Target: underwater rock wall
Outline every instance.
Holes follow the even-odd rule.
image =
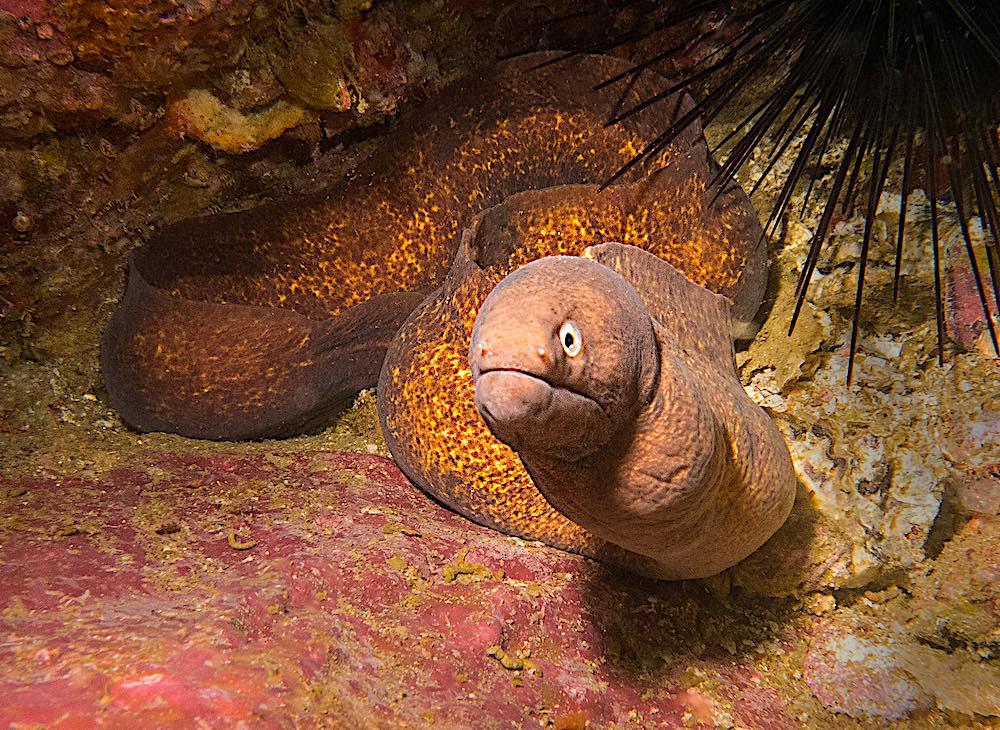
[[[49,722],[51,693],[58,687],[78,718],[118,712],[260,719],[291,712],[338,717],[346,723],[380,720],[505,726],[526,718],[550,727],[620,726],[647,727],[875,727],[891,721],[968,726],[998,715],[1000,483],[1000,366],[985,346],[961,252],[955,215],[944,227],[949,344],[944,366],[937,365],[926,197],[913,192],[901,297],[891,305],[892,240],[876,232],[854,386],[845,383],[853,277],[863,218],[840,219],[795,332],[786,337],[792,290],[818,211],[787,222],[777,249],[775,303],[763,331],[739,361],[746,389],[774,416],[789,442],[802,487],[792,519],[765,548],[728,573],[702,584],[662,585],[606,574],[594,563],[477,528],[431,504],[378,456],[343,456],[343,449],[384,455],[369,397],[325,434],[279,444],[220,446],[127,431],[104,403],[96,361],[99,333],[121,291],[125,255],[159,225],[221,207],[239,209],[271,197],[314,190],[337,178],[377,139],[381,120],[497,51],[537,9],[526,3],[455,2],[292,4],[235,0],[215,3],[43,2],[0,0],[0,169],[0,248],[0,651],[5,717]],[[375,667],[388,667],[411,691],[352,678]],[[899,197],[886,195],[876,225],[891,231]],[[476,694],[456,710],[445,698]],[[774,191],[765,186],[757,203],[764,211]],[[488,716],[486,704],[499,696],[503,708]],[[78,619],[76,633],[51,629]],[[268,644],[286,631],[295,640]]]
[[[740,361],[748,391],[773,414],[786,435],[804,493],[788,529],[797,524],[814,534],[812,554],[785,552],[785,565],[799,564],[792,583],[781,584],[759,558],[752,558],[738,570],[738,579],[777,594],[804,590],[852,588],[894,580],[894,572],[911,570],[938,551],[964,517],[997,513],[997,467],[1000,463],[1000,362],[989,352],[951,347],[944,366],[936,363],[931,242],[924,227],[911,227],[903,264],[901,291],[895,304],[891,294],[895,250],[894,223],[874,237],[867,279],[867,305],[853,385],[847,383],[849,320],[853,306],[857,244],[865,223],[861,215],[839,222],[831,249],[820,259],[813,285],[793,336],[787,336],[795,279],[811,236],[808,219],[788,225],[785,247],[776,263],[778,281],[772,316]],[[950,244],[945,259],[947,273],[963,266],[958,220],[952,212],[943,225],[943,239]],[[918,190],[908,200],[910,220],[928,220],[927,198]],[[884,195],[878,216],[892,216],[899,207],[899,194]],[[784,546],[789,550],[803,541],[791,537]]]
[[[243,723],[261,727],[638,728],[710,727],[717,722],[763,730],[790,730],[798,725],[792,714],[818,710],[814,702],[788,697],[779,676],[769,677],[759,659],[789,646],[799,634],[783,607],[749,606],[726,612],[705,591],[607,573],[590,561],[476,526],[426,498],[384,457],[316,451],[289,453],[265,452],[255,454],[148,452],[137,462],[88,479],[55,474],[24,480],[0,480],[0,488],[19,502],[0,524],[0,591],[8,597],[0,622],[0,706],[0,723],[180,727],[231,727]],[[94,508],[93,494],[104,494],[108,507]],[[70,514],[51,508],[54,492]]]
[[[88,330],[91,311],[106,318],[108,300],[118,296],[125,255],[162,224],[216,210],[245,208],[269,198],[314,191],[339,178],[368,148],[363,142],[378,135],[379,125],[409,101],[418,101],[449,81],[527,43],[559,43],[543,30],[528,38],[511,30],[559,12],[559,3],[411,2],[229,0],[225,2],[115,2],[3,0],[0,4],[0,169],[0,340],[0,358],[59,357],[73,353],[82,343],[44,333]]]

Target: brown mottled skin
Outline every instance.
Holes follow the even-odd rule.
[[[493,434],[516,450],[537,488],[555,508],[598,537],[653,561],[641,569],[659,577],[673,579],[705,577],[720,572],[755,551],[785,521],[793,502],[795,480],[787,447],[772,420],[745,394],[735,370],[728,299],[693,284],[669,263],[637,248],[611,243],[585,249],[584,257],[549,257],[534,261],[505,278],[483,302],[473,328],[469,358],[477,408]],[[509,313],[520,310],[515,324]]]
[[[384,433],[394,458],[408,476],[451,507],[499,530],[621,564],[655,577],[676,578],[715,574],[746,556],[775,531],[789,513],[794,483],[788,451],[772,421],[743,392],[734,368],[730,310],[747,318],[760,304],[763,283],[748,277],[733,280],[725,268],[711,265],[737,257],[732,248],[751,235],[754,244],[760,239],[755,218],[735,185],[709,209],[714,192],[693,181],[706,171],[685,156],[658,173],[658,198],[676,204],[664,216],[646,217],[637,238],[631,220],[650,208],[648,183],[625,185],[600,193],[592,186],[568,186],[518,194],[474,219],[443,288],[413,313],[390,346],[379,383],[378,404]],[[534,317],[542,317],[551,338],[562,324],[555,304],[572,301],[606,323],[605,335],[617,338],[615,346],[590,349],[589,373],[603,366],[616,386],[636,388],[629,406],[606,419],[588,420],[588,412],[576,410],[567,427],[555,434],[549,424],[537,423],[526,429],[516,451],[494,435],[475,405],[473,324],[485,316],[512,335],[527,335]],[[594,289],[588,281],[578,285],[579,271],[549,272],[532,291],[524,289],[483,311],[488,296],[502,280],[501,292],[530,269],[525,262],[561,260],[552,254],[584,254],[587,247],[610,241],[626,241],[628,251],[648,250],[644,263],[662,260],[689,288],[675,295],[668,287],[677,283],[649,267],[631,266],[617,288],[638,288],[648,300],[642,316],[659,321],[654,347],[665,355],[690,348],[690,329],[705,329],[699,340],[708,352],[694,363],[696,376],[674,380],[666,366],[655,384],[661,400],[670,384],[683,393],[668,401],[677,435],[648,422],[646,395],[633,372],[627,378],[616,355],[637,344],[636,332],[621,335],[616,318],[608,316],[603,292],[593,291],[583,304],[573,291]],[[693,479],[683,488],[693,493],[691,510],[715,506],[734,521],[718,525],[730,531],[724,540],[709,529],[719,548],[684,566],[684,557],[663,555],[645,541],[679,552],[641,509],[612,513],[607,489],[622,496],[633,483],[638,495],[650,488],[624,478],[631,468],[637,479],[674,453],[697,464],[718,465],[723,444],[740,451],[731,463],[748,473],[739,479],[729,466],[701,490]],[[589,457],[591,446],[615,460],[622,472],[575,497],[565,498],[547,467],[562,468],[568,482],[581,485],[603,473]],[[550,435],[560,456],[552,461],[531,458]],[[594,523],[589,508],[616,520],[619,535]],[[731,297],[725,308],[720,297],[688,280],[701,280]],[[720,432],[697,429],[708,413]],[[692,548],[704,539],[681,532]],[[739,231],[742,238],[727,238],[721,231]],[[693,521],[710,518],[707,512],[688,517]],[[546,344],[532,341],[529,353]],[[628,434],[638,439],[629,450]]]
[[[128,423],[141,430],[164,430],[200,438],[241,439],[290,435],[323,425],[362,389],[379,381],[379,410],[386,439],[401,468],[426,491],[476,521],[577,552],[623,562],[653,575],[666,575],[655,557],[631,544],[613,545],[584,515],[558,513],[530,480],[517,454],[491,434],[477,412],[467,357],[473,323],[480,305],[498,281],[527,262],[554,254],[581,254],[585,247],[614,240],[641,248],[677,267],[690,281],[729,297],[736,320],[749,320],[761,302],[766,276],[766,256],[756,216],[742,191],[728,180],[721,191],[708,187],[716,169],[695,122],[647,168],[630,172],[602,193],[596,188],[691,105],[681,94],[609,128],[603,123],[620,103],[631,103],[662,88],[663,80],[647,75],[637,80],[624,101],[608,90],[592,90],[593,83],[623,70],[626,63],[609,57],[581,57],[572,64],[532,69],[548,55],[538,54],[500,64],[491,75],[459,83],[401,126],[356,172],[321,195],[272,203],[250,211],[191,220],[165,229],[132,256],[127,289],[102,340],[102,369],[111,403]],[[524,300],[509,316],[515,322],[532,303]]]

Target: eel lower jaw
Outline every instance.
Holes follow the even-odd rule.
[[[596,400],[584,394],[554,385],[539,375],[511,368],[486,369],[475,372],[475,406],[494,436],[518,452],[554,452],[566,457],[580,458],[593,450],[593,437],[608,421],[604,409]]]

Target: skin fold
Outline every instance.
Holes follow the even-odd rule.
[[[676,115],[689,109],[690,100],[680,95],[610,128],[603,122],[620,103],[618,93],[591,90],[593,82],[625,69],[624,61],[595,55],[534,70],[554,54],[534,54],[501,64],[485,76],[464,80],[401,122],[376,153],[346,179],[317,195],[276,201],[248,211],[197,218],[164,228],[131,256],[126,292],[106,329],[100,360],[110,402],[126,422],[140,430],[164,430],[198,438],[238,439],[286,436],[319,427],[376,381],[389,341],[413,309],[445,280],[464,230],[475,215],[519,192],[569,184],[603,182]],[[730,279],[764,272],[762,249],[741,238],[725,268]],[[691,157],[693,166],[705,168],[707,156],[697,124],[686,129],[673,150]],[[663,80],[640,78],[626,103],[654,91]],[[666,222],[671,204],[661,199],[657,221]],[[649,170],[637,170],[621,182],[644,180]],[[644,221],[635,219],[635,242],[643,235]],[[659,163],[678,155],[668,150]]]
[[[315,196],[276,201],[249,211],[193,219],[165,228],[131,255],[127,287],[102,340],[101,364],[110,403],[132,427],[216,440],[279,437],[321,428],[363,388],[378,384],[379,414],[389,448],[406,474],[434,497],[481,524],[664,576],[658,559],[641,545],[610,543],[613,532],[555,510],[559,490],[542,496],[516,453],[492,434],[479,414],[468,357],[473,324],[482,302],[499,281],[525,264],[548,255],[581,255],[586,247],[615,241],[642,249],[675,267],[692,283],[728,297],[733,320],[750,321],[761,303],[766,281],[766,250],[757,218],[744,193],[732,181],[712,184],[717,169],[695,122],[644,168],[629,171],[604,191],[599,186],[692,105],[682,93],[609,127],[604,123],[615,111],[663,89],[664,81],[649,73],[639,77],[626,95],[592,86],[628,68],[626,61],[592,55],[537,68],[556,54],[533,54],[499,64],[493,72],[458,83],[401,122],[376,153],[344,180]],[[603,433],[612,423],[592,420],[582,400],[574,453],[587,451],[594,428]],[[526,299],[507,315],[516,323],[533,305]]]

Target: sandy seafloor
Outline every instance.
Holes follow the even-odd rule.
[[[871,727],[994,726],[1000,711],[1000,561],[997,551],[1000,524],[1000,367],[983,334],[971,324],[978,302],[963,275],[963,249],[953,205],[943,202],[942,238],[946,251],[947,315],[951,331],[962,329],[963,347],[948,339],[943,366],[937,363],[928,204],[920,191],[911,194],[902,284],[897,303],[891,297],[895,222],[899,203],[898,175],[892,176],[875,224],[854,384],[846,386],[847,345],[863,216],[840,216],[819,266],[794,335],[786,336],[795,279],[821,212],[818,201],[784,223],[773,249],[773,306],[761,333],[737,359],[747,391],[774,417],[787,439],[801,483],[796,509],[786,526],[764,549],[719,578],[676,590],[702,592],[720,614],[758,604],[782,607],[793,638],[777,651],[762,649],[751,661],[789,701],[788,717],[802,727]],[[20,343],[5,343],[0,396],[0,471],[7,485],[0,493],[0,549],[24,538],[33,510],[47,510],[19,480],[56,475],[96,480],[159,453],[280,457],[340,450],[387,456],[370,393],[362,395],[353,409],[318,435],[261,443],[208,443],[162,434],[137,434],[126,428],[106,405],[97,366],[98,337],[121,288],[121,263],[105,272],[93,306],[27,329]],[[740,727],[708,689],[708,704],[693,702],[682,718],[687,726]],[[87,538],[89,515],[76,512],[59,516],[66,529],[31,538],[51,541]],[[59,303],[76,283],[71,265],[41,297]],[[772,180],[754,201],[765,212],[778,190]],[[0,596],[7,618],[14,618],[12,597]],[[710,640],[723,647],[733,642],[725,630]],[[101,513],[100,495],[94,495],[93,511]],[[537,547],[521,547],[544,554],[557,552]]]

